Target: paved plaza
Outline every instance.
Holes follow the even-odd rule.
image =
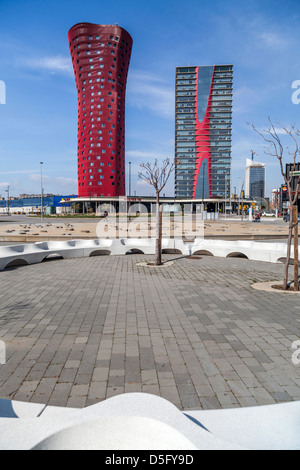
[[[81,408],[126,392],[146,392],[164,397],[182,410],[195,409],[215,409],[272,404],[300,400],[300,366],[292,362],[292,343],[300,338],[300,297],[295,294],[259,291],[250,287],[253,283],[283,279],[283,265],[249,261],[244,259],[164,255],[164,259],[174,262],[162,267],[137,266],[142,262],[154,260],[152,256],[138,255],[126,255],[52,261],[34,265],[10,268],[0,273],[0,340],[4,342],[6,350],[6,363],[0,366],[0,398],[59,406]]]

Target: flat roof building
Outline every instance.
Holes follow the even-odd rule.
[[[233,69],[233,65],[217,65],[211,66],[176,67],[175,143],[175,197],[182,198],[198,199],[226,198],[230,196],[231,178],[231,153]]]
[[[250,159],[246,159],[246,164],[245,189],[245,197],[254,198],[265,198],[265,176],[266,178],[265,169],[265,164],[254,161]]]
[[[33,195],[35,194],[29,195],[23,194],[18,197],[6,199],[0,199],[0,215],[9,213],[12,214],[16,213],[31,214],[38,213],[41,211],[42,203],[42,199],[40,194]],[[63,195],[43,194],[43,207],[45,214],[51,214],[60,213],[70,208],[71,206],[71,201],[78,196],[74,195]]]

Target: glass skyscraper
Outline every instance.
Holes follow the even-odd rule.
[[[197,199],[220,198],[229,197],[230,191],[231,169],[232,100],[233,76],[233,65],[221,65],[217,66],[210,66],[176,67],[175,144],[175,196],[179,198]]]
[[[251,198],[257,198],[255,197],[264,198],[265,196],[265,165],[262,163],[255,162],[247,158],[246,163],[245,189],[245,196]]]

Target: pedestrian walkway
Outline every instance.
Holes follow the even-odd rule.
[[[182,410],[194,409],[215,409],[272,404],[300,400],[300,366],[292,362],[292,343],[300,338],[300,306],[298,297],[282,293],[257,291],[250,286],[255,283],[282,279],[284,265],[255,262],[243,259],[205,257],[192,259],[177,255],[164,255],[164,260],[174,260],[171,265],[153,268],[136,264],[153,260],[153,256],[130,255],[126,256],[107,256],[46,262],[41,264],[9,269],[0,273],[0,339],[6,346],[6,363],[0,366],[0,397],[51,405],[82,408],[126,392],[144,392],[164,397]]]

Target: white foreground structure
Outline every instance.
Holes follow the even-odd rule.
[[[300,402],[255,407],[220,410],[199,410],[182,412],[168,401],[157,396],[140,393],[131,393],[117,396],[83,409],[57,408],[37,404],[21,403],[0,400],[0,450],[183,450],[300,450]]]

